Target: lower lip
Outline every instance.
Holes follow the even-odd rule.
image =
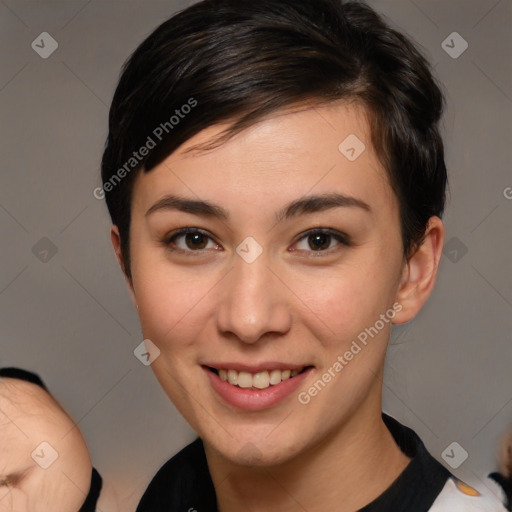
[[[257,411],[266,409],[277,405],[299,388],[313,368],[309,368],[299,374],[280,383],[261,390],[242,388],[230,384],[226,381],[223,381],[217,374],[210,370],[204,367],[213,388],[224,401],[234,407],[250,411]]]

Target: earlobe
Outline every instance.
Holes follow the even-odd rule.
[[[431,293],[435,283],[441,257],[444,240],[444,225],[439,217],[430,217],[423,241],[410,257],[404,266],[401,282],[397,296],[397,300],[403,307],[394,319],[394,323],[399,324],[405,323],[415,317],[427,300]]]
[[[110,236],[111,240],[118,263],[120,265],[122,272],[126,275],[124,264],[122,256],[121,244],[121,240],[118,227],[115,225],[113,225],[110,232]]]
[[[125,268],[121,245],[121,239],[117,225],[113,225],[110,232],[110,236],[116,257],[116,258],[125,278],[132,300],[138,310],[137,302],[134,293],[133,284],[127,273]]]

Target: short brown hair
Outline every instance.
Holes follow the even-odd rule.
[[[102,161],[102,176],[107,204],[113,223],[119,227],[125,270],[130,279],[129,236],[131,195],[135,176],[139,171],[148,172],[186,141],[205,128],[223,121],[233,121],[225,135],[229,137],[267,116],[284,108],[312,100],[326,102],[344,99],[363,102],[370,116],[372,142],[399,200],[404,253],[406,257],[422,241],[429,217],[443,214],[447,179],[443,146],[438,127],[443,108],[443,96],[426,60],[409,38],[392,28],[373,10],[363,3],[338,0],[204,0],[180,12],[163,23],[138,47],[125,64],[110,109],[108,135]],[[133,152],[146,144],[159,126],[159,137],[153,136],[154,147],[144,156],[133,160]]]

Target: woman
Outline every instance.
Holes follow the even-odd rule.
[[[270,510],[403,511],[505,510],[508,473],[492,490],[467,487],[430,456],[414,432],[382,412],[382,375],[391,326],[411,320],[427,301],[435,282],[444,239],[443,214],[447,178],[438,126],[444,100],[424,58],[407,38],[391,28],[365,4],[332,0],[206,0],[189,8],[162,24],[139,46],[125,66],[111,105],[108,138],[102,162],[103,190],[113,223],[112,242],[138,311],[146,344],[145,356],[166,393],[200,438],[162,467],[142,499],[138,511],[196,510],[201,511]]]

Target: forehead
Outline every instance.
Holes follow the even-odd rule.
[[[138,174],[134,184],[133,203],[144,207],[170,190],[194,197],[215,198],[246,205],[257,203],[259,198],[265,198],[269,202],[282,200],[282,202],[310,193],[327,193],[335,191],[349,195],[371,197],[373,202],[388,202],[394,200],[386,173],[373,149],[367,113],[364,107],[356,103],[335,102],[322,106],[296,107],[282,111],[258,122],[212,149],[204,149],[231,125],[221,124],[208,127],[190,139],[164,161],[149,172]]]

